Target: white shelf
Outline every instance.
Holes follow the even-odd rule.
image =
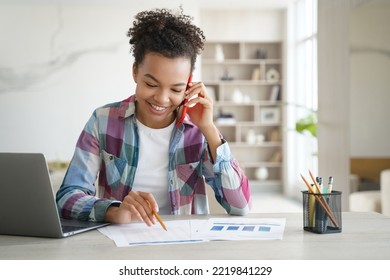
[[[250,180],[251,185],[261,188],[265,187],[278,188],[283,185],[283,159],[282,155],[283,147],[282,136],[283,130],[282,105],[282,86],[283,82],[282,71],[282,42],[247,42],[237,41],[235,42],[207,42],[202,57],[202,80],[214,98],[215,118],[215,123],[228,142],[234,155]],[[267,180],[256,180],[256,169],[260,167],[267,167],[269,175]],[[216,49],[223,49],[223,59],[217,59]],[[269,71],[276,71],[280,78],[269,77]],[[255,135],[256,141],[247,139],[249,133]],[[242,98],[238,103],[237,99],[237,91]],[[222,113],[223,122],[218,121]],[[265,138],[259,141],[257,137]]]

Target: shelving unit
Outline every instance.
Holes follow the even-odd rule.
[[[202,57],[202,80],[208,89],[208,93],[214,98],[215,116],[215,123],[228,142],[236,159],[237,159],[249,178],[252,186],[277,188],[283,185],[283,159],[282,155],[283,147],[282,89],[282,42],[236,42],[207,42]],[[260,167],[267,169],[269,176],[265,179],[260,179],[255,175]]]

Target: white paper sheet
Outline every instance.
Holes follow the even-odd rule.
[[[180,220],[176,221],[165,221],[164,223],[167,228],[167,232],[157,223],[151,227],[146,226],[144,223],[133,223],[121,225],[111,225],[97,229],[102,233],[114,241],[118,247],[144,245],[156,245],[181,243],[186,243],[203,242],[208,240],[196,239],[192,238],[192,229],[199,227],[199,223],[203,224],[205,220]]]
[[[113,240],[118,247],[131,246],[148,245],[178,244],[211,241],[214,240],[261,240],[282,239],[286,222],[284,218],[274,219],[229,218],[214,218],[206,220],[186,220],[166,221],[165,224],[168,230],[166,231],[158,224],[148,227],[143,223],[133,223],[122,225],[112,225],[104,227],[98,229],[101,233]]]

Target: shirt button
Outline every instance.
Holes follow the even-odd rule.
[[[109,160],[113,160],[113,156],[111,154],[109,157]]]

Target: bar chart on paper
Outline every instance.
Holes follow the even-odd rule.
[[[239,218],[230,218],[226,219],[216,218],[212,218],[200,226],[193,235],[196,239],[219,240],[231,240],[254,239],[261,240],[282,239],[286,222],[284,218],[275,219],[267,218],[261,219]]]

